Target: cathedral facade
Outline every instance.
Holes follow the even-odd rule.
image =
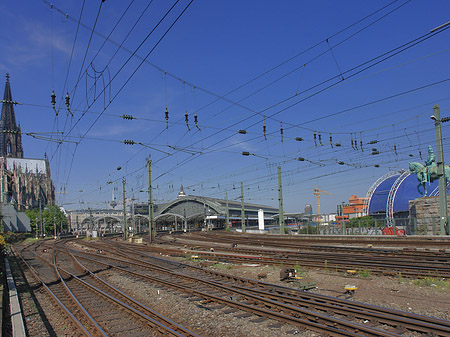
[[[11,88],[8,74],[7,73],[0,124],[0,204],[5,205],[13,205],[17,210],[21,210],[55,204],[55,190],[51,179],[49,162],[46,155],[44,159],[38,159],[24,158],[24,153],[22,143],[20,123],[17,127],[14,108],[17,103],[12,98]]]

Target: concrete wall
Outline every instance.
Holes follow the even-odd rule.
[[[409,213],[411,221],[416,221],[417,225],[417,234],[422,235],[440,235],[439,206],[439,196],[436,197],[424,197],[409,201]],[[448,208],[450,208],[450,203],[448,199]],[[411,223],[411,227],[413,227],[413,223]]]

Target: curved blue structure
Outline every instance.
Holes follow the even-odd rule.
[[[396,213],[409,212],[409,201],[424,197],[417,190],[418,181],[416,175],[412,174],[408,171],[403,170],[388,173],[378,179],[370,188],[366,196],[365,209],[365,213],[369,215],[386,215],[386,219],[388,224],[392,225]],[[429,192],[428,196],[435,196],[439,195],[438,182],[437,180],[432,183],[427,183],[427,189]],[[447,190],[449,190],[450,182],[447,186]]]
[[[400,173],[394,175],[383,178],[377,185],[373,190],[372,194],[369,196],[367,213],[370,215],[378,213],[385,213],[387,209],[387,200],[392,187],[392,186],[399,177]]]

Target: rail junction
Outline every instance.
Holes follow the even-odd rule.
[[[406,277],[450,277],[450,252],[444,248],[445,244],[438,240],[410,243],[424,247],[413,249],[395,240],[381,241],[370,247],[339,242],[343,237],[328,238],[326,243],[315,237],[304,239],[259,235],[239,235],[221,232],[194,232],[159,236],[155,244],[126,242],[117,236],[93,240],[70,238],[55,240],[40,240],[28,245],[16,245],[13,252],[17,262],[33,275],[35,287],[46,293],[60,310],[60,315],[75,336],[205,336],[209,334],[200,327],[182,324],[157,312],[145,297],[140,298],[113,280],[126,279],[138,288],[148,284],[196,304],[198,308],[219,317],[230,314],[239,319],[255,323],[267,321],[274,327],[273,335],[278,335],[277,327],[287,326],[293,331],[310,331],[326,336],[450,336],[450,321],[442,319],[356,302],[350,298],[334,297],[233,275],[220,271],[211,270],[191,261],[170,258],[188,256],[207,261],[238,264],[258,263],[289,266],[300,264],[306,268],[328,268],[341,271],[352,268],[364,268],[380,274],[400,273]]]

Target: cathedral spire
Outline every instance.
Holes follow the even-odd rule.
[[[8,72],[6,75],[6,81],[4,95],[2,102],[2,110],[0,124],[0,156],[4,157],[8,156],[9,157],[23,158],[23,153],[21,137],[21,130],[17,127],[14,109],[14,105],[18,103],[12,100],[12,96],[10,82],[10,76]]]

